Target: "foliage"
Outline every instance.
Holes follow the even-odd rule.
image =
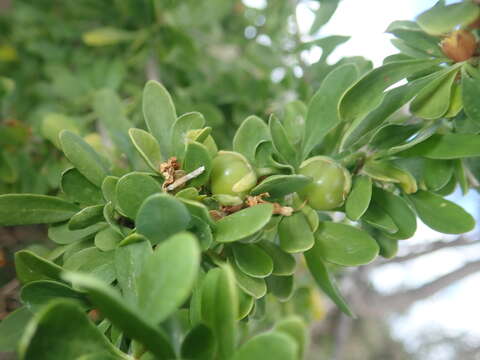
[[[471,10],[478,13],[478,6],[465,0],[466,11],[440,3],[419,18],[419,22],[394,22],[389,28],[401,53],[387,58],[382,66],[367,72],[361,61],[338,64],[323,80],[308,104],[287,104],[288,111],[271,113],[267,123],[260,116],[248,116],[233,135],[233,152],[215,143],[207,114],[186,112],[177,88],[174,97],[159,81],[148,81],[143,91],[142,106],[145,124],[126,118],[122,103],[110,90],[98,93],[93,105],[116,150],[111,154],[74,129],[52,120],[44,122],[44,134],[63,152],[71,167],[61,174],[59,196],[27,194],[0,195],[0,225],[49,224],[49,238],[59,246],[45,258],[25,249],[16,254],[17,275],[23,286],[21,297],[24,306],[0,324],[0,334],[6,349],[17,348],[20,359],[174,359],[246,359],[274,357],[287,360],[301,358],[308,345],[305,321],[297,316],[314,307],[298,273],[306,267],[317,285],[346,314],[354,316],[336,283],[336,275],[343,267],[370,264],[377,256],[394,257],[398,242],[414,235],[418,217],[433,230],[451,234],[469,232],[474,226],[474,219],[458,205],[445,198],[458,184],[464,192],[477,185],[480,140],[477,102],[480,79],[477,56],[458,62],[447,55],[464,50],[462,42],[440,41],[439,33],[455,31],[458,24],[476,37],[479,31],[464,26],[472,21]],[[85,35],[83,41],[92,46],[131,41],[133,34],[105,27]],[[165,3],[171,17],[184,12],[183,7]],[[455,22],[445,29],[442,19],[455,9]],[[409,113],[394,117],[405,104],[409,104]],[[242,90],[230,101],[241,104]],[[389,88],[402,80],[405,84]]]

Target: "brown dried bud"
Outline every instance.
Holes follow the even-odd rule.
[[[459,30],[452,33],[441,41],[441,46],[442,50],[447,57],[457,62],[465,61],[471,58],[474,54],[476,50],[477,44],[475,36],[470,32],[466,30]]]

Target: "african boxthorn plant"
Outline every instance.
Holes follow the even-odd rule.
[[[17,275],[23,286],[20,297],[24,305],[0,324],[0,334],[17,347],[20,359],[301,359],[308,346],[305,321],[294,315],[278,317],[268,330],[259,325],[275,304],[289,302],[297,285],[296,270],[306,267],[319,288],[347,315],[354,316],[336,284],[335,275],[340,268],[369,264],[379,255],[389,259],[395,255],[399,242],[414,236],[418,217],[433,230],[451,234],[469,232],[474,226],[474,219],[458,205],[444,198],[459,185],[464,192],[477,185],[475,164],[480,153],[480,75],[477,56],[477,29],[471,25],[480,15],[479,5],[467,1],[449,6],[441,2],[418,18],[418,22],[394,22],[389,29],[402,53],[386,58],[384,65],[365,74],[353,63],[344,64],[331,71],[307,106],[279,116],[272,114],[267,122],[256,116],[248,116],[236,131],[231,149],[219,151],[201,112],[190,112],[178,116],[170,95],[159,82],[148,81],[143,94],[143,110],[147,131],[136,127],[117,134],[134,168],[127,170],[113,164],[80,136],[68,130],[56,131],[55,140],[71,165],[61,176],[61,193],[57,196],[14,194],[0,196],[0,221],[1,225],[49,224],[49,238],[59,246],[45,258],[25,249],[16,254]],[[409,114],[391,116],[409,103]],[[405,84],[390,89],[403,79]]]

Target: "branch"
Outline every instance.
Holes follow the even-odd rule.
[[[406,255],[383,261],[377,264],[378,266],[386,265],[392,263],[401,263],[406,262],[431,253],[442,249],[461,246],[465,246],[480,243],[476,240],[472,240],[468,238],[462,236],[452,241],[438,241],[431,244],[427,247],[422,246],[423,250],[413,251]]]

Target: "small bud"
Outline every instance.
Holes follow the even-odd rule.
[[[441,48],[445,55],[456,62],[459,62],[467,60],[473,56],[477,47],[477,43],[475,37],[471,32],[464,30],[459,30],[452,33],[444,39],[441,43]]]

